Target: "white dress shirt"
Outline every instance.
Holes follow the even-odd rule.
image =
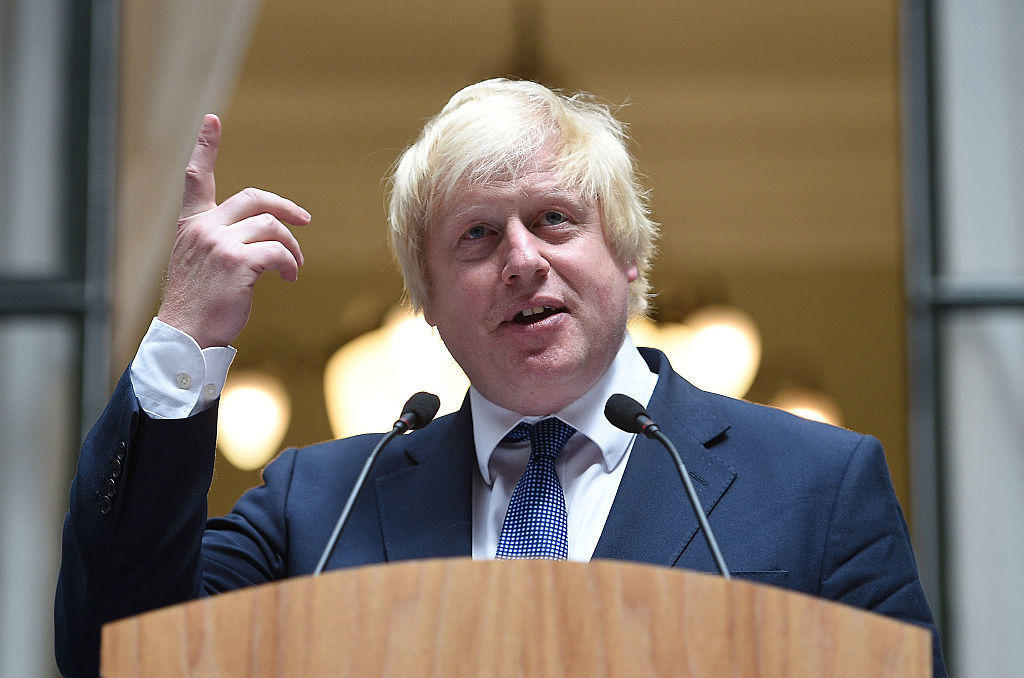
[[[657,375],[652,373],[627,334],[609,369],[591,390],[561,411],[544,416],[525,417],[487,401],[474,387],[470,391],[475,445],[479,472],[473,478],[473,558],[493,559],[511,495],[529,460],[530,442],[502,444],[501,439],[521,421],[532,423],[553,415],[577,429],[558,456],[554,465],[562,485],[567,508],[568,559],[589,562],[594,552],[622,478],[635,436],[612,426],[602,414],[608,396],[622,392],[647,406],[657,383]],[[142,409],[151,417],[165,419],[183,418],[205,410],[219,397],[236,350],[230,346],[201,349],[191,336],[154,318],[131,366],[129,375]]]
[[[585,562],[590,560],[598,542],[625,469],[635,436],[612,426],[604,416],[604,405],[610,395],[622,392],[647,406],[658,381],[627,335],[609,369],[596,385],[582,397],[562,410],[551,415],[526,417],[489,402],[474,388],[470,388],[474,435],[479,474],[473,474],[473,559],[493,559],[506,512],[515,486],[525,470],[530,454],[530,442],[501,443],[502,438],[521,421],[532,423],[554,415],[577,430],[556,458],[555,469],[561,481],[567,509],[568,555],[569,560]]]
[[[130,367],[130,380],[141,407],[149,416],[159,419],[180,419],[199,413],[209,407],[220,395],[236,351],[233,347],[211,347],[203,350],[190,335],[154,318]]]

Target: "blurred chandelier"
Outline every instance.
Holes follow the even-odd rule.
[[[339,437],[374,431],[389,430],[400,408],[410,394],[420,390],[436,393],[441,399],[441,414],[452,412],[461,406],[469,381],[447,350],[436,331],[403,306],[390,309],[381,327],[358,337],[340,348],[328,361],[324,377],[325,396],[332,433]],[[649,346],[665,352],[675,369],[699,388],[738,398],[747,393],[757,373],[761,356],[761,340],[756,325],[743,311],[726,305],[701,308],[686,318],[684,323],[657,323],[644,319],[630,322],[629,330],[637,346]]]
[[[448,352],[436,331],[425,322],[421,315],[413,315],[405,306],[396,306],[388,312],[381,327],[358,337],[341,347],[328,361],[324,375],[325,398],[331,430],[338,438],[361,433],[390,430],[404,403],[411,394],[421,390],[437,394],[441,400],[440,415],[458,410],[469,386],[468,379]]]
[[[665,353],[676,372],[701,389],[736,398],[745,397],[757,374],[761,358],[761,341],[760,334],[753,320],[742,310],[730,306],[719,305],[704,307],[687,316],[683,323],[656,323],[648,319],[633,320],[628,328],[637,346],[647,346],[658,349]]]

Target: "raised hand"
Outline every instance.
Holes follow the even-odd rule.
[[[294,281],[304,260],[298,242],[285,224],[308,224],[311,218],[309,213],[290,200],[269,192],[252,188],[243,189],[220,204],[216,203],[214,169],[221,133],[221,123],[215,115],[207,114],[204,119],[186,171],[181,213],[177,227],[177,234],[168,267],[166,287],[158,318],[193,337],[202,348],[228,345],[243,329],[250,315],[254,284],[265,270],[277,270],[283,280]]]

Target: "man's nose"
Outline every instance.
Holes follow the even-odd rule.
[[[516,281],[529,280],[536,276],[546,276],[550,266],[541,249],[544,243],[518,219],[512,219],[506,226],[504,241],[504,266],[502,272],[502,280],[507,284],[511,284]]]

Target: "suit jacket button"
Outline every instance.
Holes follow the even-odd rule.
[[[110,496],[106,495],[100,496],[99,505],[99,511],[101,515],[107,515],[111,510],[112,506],[112,502]]]
[[[120,441],[117,446],[116,459],[123,462],[126,454],[126,444],[124,441]]]
[[[116,491],[116,482],[113,477],[109,477],[104,479],[104,484],[107,496],[112,497]]]
[[[111,463],[110,478],[116,479],[120,477],[122,469],[122,460],[115,458]]]

